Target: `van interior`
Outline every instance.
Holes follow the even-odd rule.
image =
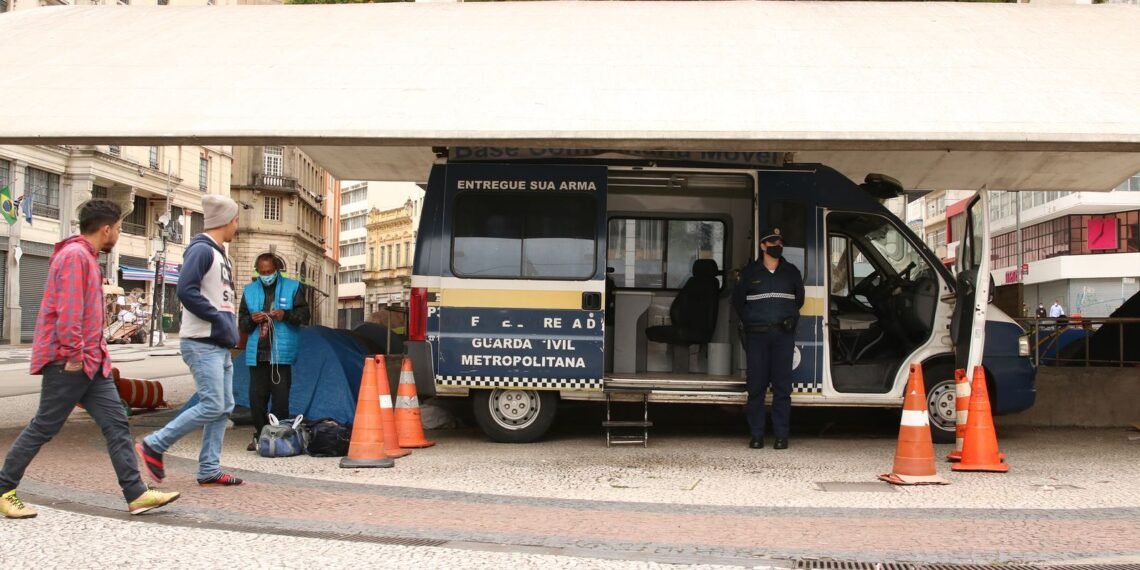
[[[608,387],[651,387],[655,390],[743,391],[745,358],[731,299],[732,274],[749,263],[753,249],[755,177],[749,173],[670,171],[611,168],[608,181],[605,369]],[[826,252],[829,325],[826,329],[832,387],[841,393],[888,393],[903,359],[932,336],[940,283],[935,270],[886,217],[863,212],[828,212],[826,219]],[[806,248],[785,247],[787,258],[802,268],[807,263],[823,264],[823,260],[808,258]]]

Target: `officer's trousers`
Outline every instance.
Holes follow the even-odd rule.
[[[792,368],[794,349],[794,334],[789,334],[775,327],[767,333],[747,333],[747,376],[746,383],[748,398],[745,411],[752,437],[763,437],[765,433],[765,395],[770,385],[773,393],[772,417],[773,431],[776,439],[785,439],[789,437],[792,382]]]

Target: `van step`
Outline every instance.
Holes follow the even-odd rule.
[[[652,427],[653,422],[649,421],[603,421],[602,426],[607,428],[638,427]]]
[[[605,429],[607,447],[614,445],[640,444],[647,448],[648,436],[648,430],[653,424],[648,418],[648,410],[650,391],[639,387],[628,389],[606,390],[606,416],[601,426]],[[613,420],[612,415],[614,404],[613,396],[618,393],[629,395],[633,394],[640,397],[642,408],[642,418],[638,420]],[[626,433],[615,434],[614,430],[622,430]],[[632,402],[635,406],[637,402]]]

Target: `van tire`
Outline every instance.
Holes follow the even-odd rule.
[[[953,368],[944,366],[934,366],[924,375],[926,395],[932,440],[935,443],[954,443],[956,439],[956,414],[955,403],[957,390],[953,374]]]
[[[504,443],[529,443],[541,439],[552,425],[556,415],[558,404],[557,392],[541,390],[495,389],[473,391],[471,395],[472,406],[476,422],[485,434],[494,441]]]

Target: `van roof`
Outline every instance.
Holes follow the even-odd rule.
[[[1140,33],[1140,7],[1120,5],[812,2],[507,2],[249,6],[76,6],[29,9],[0,15],[5,105],[0,105],[0,144],[297,144],[341,179],[424,180],[433,146],[478,145],[795,152],[795,161],[827,163],[857,181],[869,172],[884,172],[911,188],[1107,190],[1140,169]]]

